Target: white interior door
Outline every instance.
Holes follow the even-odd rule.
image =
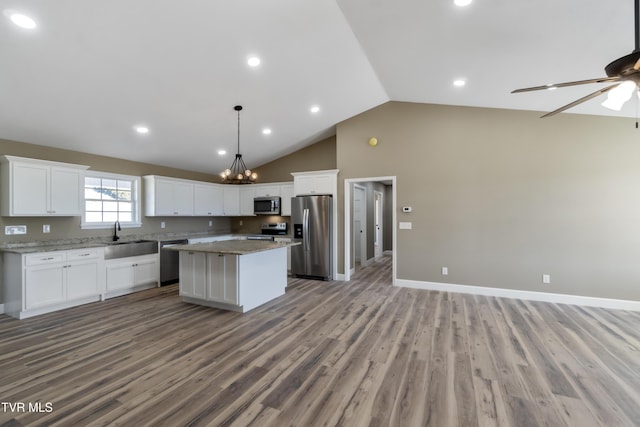
[[[364,265],[366,262],[366,196],[364,187],[354,185],[353,198],[353,228],[354,256],[355,262]]]
[[[374,257],[377,258],[382,256],[383,248],[383,193],[378,191],[374,191]]]

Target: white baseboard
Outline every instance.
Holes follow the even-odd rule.
[[[334,280],[343,281],[345,280],[345,275],[342,273],[336,273],[334,276]]]
[[[587,306],[634,311],[640,311],[640,301],[624,300],[591,297],[583,296],[516,290],[444,283],[428,282],[400,279],[396,279],[395,286],[405,287],[419,289],[469,294],[518,299]]]

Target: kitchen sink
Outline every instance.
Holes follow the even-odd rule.
[[[105,260],[112,259],[130,257],[151,254],[158,253],[158,242],[153,240],[138,240],[134,241],[112,242],[105,247],[104,254]]]

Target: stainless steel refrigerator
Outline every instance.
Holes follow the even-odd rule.
[[[317,196],[298,196],[292,198],[291,209],[291,219],[294,233],[293,240],[302,244],[291,247],[291,272],[294,277],[302,277],[326,280],[331,280],[332,276],[332,197],[327,195]]]

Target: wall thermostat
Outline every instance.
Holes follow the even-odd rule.
[[[408,206],[404,206],[406,207],[402,207],[403,214],[404,213],[408,213],[412,212],[412,208]]]

